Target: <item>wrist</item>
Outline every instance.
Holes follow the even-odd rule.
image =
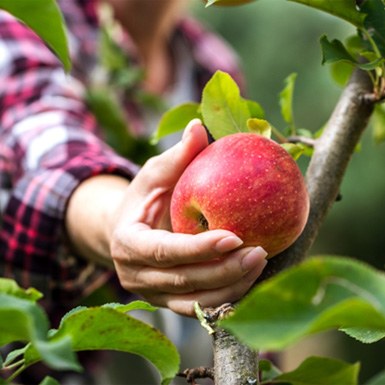
[[[114,223],[115,214],[123,199],[127,188],[129,184],[128,180],[120,176],[103,174],[89,178],[81,183],[73,193],[69,201],[65,218],[65,224],[70,243],[75,252],[80,255],[95,262],[109,266],[113,266],[110,255],[110,246]]]

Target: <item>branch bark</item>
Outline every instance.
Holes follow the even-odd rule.
[[[367,74],[360,70],[355,71],[343,92],[320,138],[316,140],[313,154],[306,173],[306,181],[310,198],[310,211],[308,221],[302,234],[292,246],[270,260],[258,282],[267,279],[288,267],[303,261],[311,247],[328,212],[337,198],[342,180],[349,162],[373,111],[374,103],[368,101],[365,95],[372,92],[373,87]],[[255,354],[237,341],[227,333],[217,329],[214,340],[214,357],[223,357],[215,359],[215,385],[231,385],[250,384],[250,373],[255,373],[256,367]],[[232,345],[230,352],[226,354],[228,345]]]
[[[316,140],[313,154],[306,173],[306,181],[310,199],[310,211],[308,221],[303,232],[294,244],[279,255],[270,260],[268,266],[260,280],[263,280],[294,264],[301,262],[306,256],[318,234],[320,228],[327,214],[338,196],[341,184],[349,162],[374,109],[374,102],[369,102],[365,96],[373,92],[373,86],[366,72],[357,69],[353,74],[348,84],[344,90],[320,138]]]

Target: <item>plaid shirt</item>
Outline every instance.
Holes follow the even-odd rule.
[[[0,276],[13,277],[24,287],[34,286],[45,294],[45,306],[73,306],[76,301],[104,283],[113,273],[95,265],[71,253],[66,246],[63,221],[68,200],[74,190],[85,178],[104,173],[116,174],[131,179],[139,169],[135,164],[119,156],[104,143],[96,120],[88,109],[84,99],[85,90],[90,81],[90,76],[97,62],[99,25],[95,6],[96,0],[63,0],[59,2],[67,24],[73,68],[70,76],[64,73],[60,62],[35,34],[7,13],[0,11],[0,201],[2,205],[0,237]],[[223,41],[189,18],[182,22],[177,32],[184,37],[193,59],[193,74],[198,98],[203,86],[217,68],[228,72],[241,84],[242,79],[238,71],[236,58]],[[140,115],[132,118],[139,121]]]

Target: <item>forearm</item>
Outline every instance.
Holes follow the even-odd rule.
[[[128,180],[122,177],[114,175],[100,175],[90,178],[82,182],[72,195],[69,201],[65,217],[65,224],[70,243],[74,250],[80,255],[90,260],[109,267],[113,266],[110,254],[110,242],[112,234],[113,220],[118,206],[121,202],[129,184]]]

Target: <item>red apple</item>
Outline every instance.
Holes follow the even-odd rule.
[[[285,149],[274,141],[255,133],[236,133],[222,138],[212,143],[197,156],[185,170],[175,187],[172,197],[170,211],[172,227],[174,232],[194,234],[213,229],[225,229],[233,232],[243,240],[245,246],[262,246],[271,258],[288,247],[298,238],[306,223],[309,210],[309,200],[303,176],[297,164]]]

